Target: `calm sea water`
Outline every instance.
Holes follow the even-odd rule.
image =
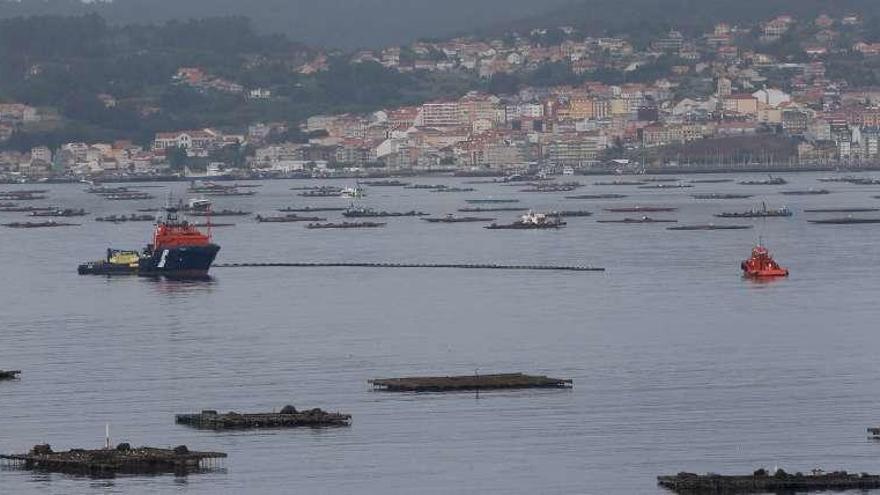
[[[385,229],[357,231],[308,231],[300,224],[261,224],[235,217],[236,227],[214,230],[222,262],[275,261],[361,261],[591,264],[608,268],[605,273],[528,272],[406,269],[267,268],[215,269],[210,283],[77,276],[76,264],[101,257],[108,246],[139,248],[149,239],[149,223],[110,225],[87,218],[75,229],[0,230],[0,369],[23,369],[21,380],[0,383],[0,451],[21,452],[42,441],[58,449],[102,446],[105,423],[111,423],[113,442],[227,451],[226,472],[187,476],[126,477],[104,480],[0,470],[0,493],[438,493],[659,494],[654,477],[679,471],[741,473],[775,465],[793,471],[815,468],[878,471],[880,444],[867,440],[864,427],[877,424],[880,334],[877,330],[880,226],[822,226],[807,223],[803,207],[880,206],[880,187],[817,183],[820,174],[796,174],[785,187],[709,183],[672,191],[590,185],[574,193],[613,192],[631,195],[621,200],[564,200],[564,194],[523,193],[503,185],[477,185],[474,194],[372,187],[362,204],[385,209],[451,213],[469,198],[520,198],[525,207],[593,210],[596,217],[571,219],[561,231],[486,231],[478,224],[434,225],[411,218],[389,219]],[[402,395],[370,392],[368,378],[422,374],[467,374],[520,371],[574,378],[572,390]],[[289,404],[352,413],[351,428],[227,433],[202,432],[173,424],[173,414],[204,409],[263,411]],[[770,207],[789,205],[795,217],[753,221],[754,231],[667,232],[666,225],[598,224],[595,219],[627,216],[601,212],[603,207],[639,204],[679,207],[679,212],[651,216],[704,224],[720,211],[752,208],[764,199]],[[284,205],[347,205],[347,200],[298,198],[289,188],[309,181],[265,181],[254,198],[218,198],[216,208],[242,208],[266,214]],[[758,284],[742,280],[738,267],[760,235],[792,274],[790,279]],[[94,214],[127,213],[162,201],[112,202],[83,193],[82,185],[52,185],[50,203],[85,208]],[[693,192],[748,192],[757,195],[744,201],[698,201]],[[833,195],[784,197],[779,190],[827,187]],[[187,184],[164,184],[155,194],[182,193]],[[462,184],[459,179],[420,179],[422,183]],[[15,221],[23,214],[2,213],[0,220]],[[513,220],[515,213],[498,213],[499,221]]]

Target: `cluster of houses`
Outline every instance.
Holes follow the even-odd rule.
[[[31,106],[21,103],[0,103],[0,143],[9,139],[15,131],[27,124],[40,121],[40,115],[37,109]]]
[[[573,72],[585,74],[580,84],[550,87],[525,87],[514,94],[496,95],[474,91],[457,98],[362,114],[314,115],[299,125],[308,142],[288,142],[270,137],[287,135],[285,123],[256,123],[233,134],[209,128],[158,133],[151,145],[140,147],[127,142],[107,144],[68,143],[55,150],[37,146],[28,153],[0,153],[0,169],[36,174],[58,171],[81,173],[108,171],[156,172],[169,165],[169,149],[183,150],[190,158],[204,158],[231,144],[248,145],[248,164],[252,169],[282,173],[321,169],[381,167],[392,170],[473,170],[520,168],[531,163],[577,168],[591,167],[608,158],[628,153],[646,157],[650,149],[734,136],[772,135],[797,142],[795,159],[804,163],[823,162],[880,161],[880,88],[858,88],[828,77],[826,67],[829,57],[880,57],[880,44],[862,41],[846,46],[855,37],[847,29],[860,34],[861,19],[854,15],[835,19],[824,15],[806,22],[782,15],[748,29],[718,23],[710,32],[691,39],[673,30],[639,51],[626,39],[578,37],[573,29],[544,30],[487,41],[463,38],[355,53],[352,63],[375,62],[399,70],[467,70],[488,77],[498,73],[533,69],[547,62],[568,63]],[[608,84],[591,80],[588,72],[602,66],[625,72],[634,71],[669,54],[674,62],[662,76],[647,83]],[[258,99],[272,96],[269,89],[250,90],[196,68],[180,68],[173,81],[203,90],[222,91]],[[0,104],[0,141],[4,131],[40,119],[35,108],[14,104]],[[780,60],[761,49],[796,30],[801,55]],[[297,70],[310,74],[325,69],[327,56],[322,54]],[[756,43],[739,43],[747,35]]]

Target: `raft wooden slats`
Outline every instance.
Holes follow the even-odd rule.
[[[397,392],[428,392],[478,390],[532,388],[570,388],[573,384],[573,380],[553,378],[541,376],[526,375],[522,373],[509,373],[507,374],[472,375],[435,377],[413,377],[382,379],[374,379],[369,381],[374,390]]]
[[[0,370],[0,380],[7,380],[16,378],[21,372],[20,370],[7,370],[9,371]]]
[[[723,495],[769,493],[800,493],[810,491],[835,491],[880,488],[880,475],[852,474],[845,472],[840,472],[809,474],[789,474],[781,471],[772,475],[764,472],[751,475],[727,476],[715,474],[699,475],[691,473],[681,473],[671,476],[658,476],[658,485],[679,494],[686,495]]]
[[[27,454],[0,455],[0,459],[11,466],[30,470],[97,476],[111,476],[115,474],[145,474],[168,473],[184,474],[212,467],[214,460],[228,457],[226,453],[189,451],[184,445],[173,449],[165,449],[146,447],[133,449],[124,444],[114,449],[87,450],[81,449],[74,449],[62,452],[53,452],[48,445],[37,445]]]
[[[176,423],[203,429],[223,430],[230,429],[275,428],[350,426],[351,415],[338,413],[331,413],[318,409],[313,409],[289,414],[275,413],[260,413],[242,414],[231,412],[224,414],[219,414],[214,411],[206,411],[196,414],[182,414],[176,415]]]

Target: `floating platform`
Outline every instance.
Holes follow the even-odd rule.
[[[70,223],[51,221],[46,222],[17,222],[1,224],[3,227],[21,229],[46,228],[81,226],[77,223]]]
[[[344,222],[336,223],[332,222],[326,223],[309,223],[305,228],[312,229],[349,229],[372,228],[379,228],[383,227],[387,224],[383,222],[370,222],[366,221],[364,222]]]
[[[690,197],[695,199],[706,200],[720,200],[743,199],[748,199],[754,196],[750,194],[738,194],[716,193],[708,193],[704,194],[695,194]]]
[[[398,217],[415,217],[428,216],[429,214],[420,211],[412,210],[405,212],[397,212],[379,211],[364,207],[360,207],[356,208],[350,208],[342,213],[343,216],[349,218],[375,218]]]
[[[518,199],[499,199],[488,198],[484,199],[466,199],[465,202],[469,204],[497,204],[514,203],[518,203],[521,201]]]
[[[360,184],[369,186],[378,187],[404,187],[409,185],[410,183],[397,180],[393,179],[394,180],[381,180],[365,181],[361,181]]]
[[[880,211],[880,208],[866,207],[841,207],[839,208],[827,208],[809,209],[805,209],[804,212],[809,213],[858,213],[875,212]]]
[[[553,378],[542,376],[526,375],[522,373],[511,373],[507,374],[471,375],[436,377],[412,377],[369,380],[369,384],[376,390],[394,392],[433,392],[483,390],[537,388],[569,388],[573,386],[573,380]]]
[[[0,455],[0,459],[10,466],[24,469],[101,477],[111,477],[117,474],[154,474],[167,473],[184,474],[205,470],[214,467],[214,460],[226,458],[228,454],[220,452],[203,452],[191,451],[184,445],[171,449],[164,449],[148,447],[132,448],[126,443],[121,443],[114,449],[102,449],[96,450],[74,449],[62,452],[54,452],[48,444],[34,446],[28,454]]]
[[[554,216],[567,218],[568,217],[588,217],[593,215],[593,213],[589,211],[585,210],[562,210],[560,211],[553,211],[551,214]]]
[[[661,183],[659,184],[653,184],[638,186],[639,189],[671,189],[690,188],[695,187],[691,184],[665,184]]]
[[[289,207],[278,209],[279,212],[286,213],[298,213],[321,212],[329,212],[344,211],[349,208],[343,207],[314,207],[308,206],[306,207]]]
[[[654,212],[670,212],[677,211],[677,208],[673,207],[661,207],[639,206],[634,206],[631,207],[605,208],[604,210],[608,212],[619,213],[631,213]]]
[[[818,224],[836,224],[834,225],[843,224],[875,224],[880,223],[880,218],[860,218],[844,217],[842,218],[836,218],[816,220],[809,220],[809,223]]]
[[[464,188],[458,187],[444,187],[442,188],[435,188],[431,190],[431,192],[438,193],[452,193],[469,192],[473,192],[477,189],[468,187]]]
[[[734,476],[714,474],[700,475],[682,472],[672,476],[658,476],[658,485],[679,494],[686,495],[722,495],[772,493],[800,493],[812,491],[836,491],[880,488],[880,476],[867,474],[851,474],[844,471],[825,473],[818,470],[810,474],[789,474],[781,470],[772,475],[761,468],[751,475]]]
[[[667,227],[667,230],[686,231],[696,231],[719,230],[741,230],[752,229],[753,225],[727,225],[705,224],[699,224],[697,225],[687,225],[683,226]]]
[[[216,211],[200,210],[195,210],[184,213],[188,216],[209,217],[224,217],[245,216],[249,216],[253,213],[247,211],[239,210],[234,210],[225,209]]]
[[[271,428],[318,427],[351,426],[351,415],[347,414],[325,412],[319,408],[301,411],[297,411],[293,406],[287,405],[278,413],[255,413],[241,414],[234,412],[219,414],[213,410],[205,410],[197,414],[180,414],[175,416],[175,423],[202,429],[217,430]]]
[[[826,189],[810,189],[808,190],[798,190],[784,191],[780,191],[780,194],[785,195],[826,195],[832,192]]]
[[[35,217],[58,217],[62,218],[75,217],[81,217],[89,214],[83,209],[78,209],[60,208],[58,209],[44,210],[31,212],[30,216]]]
[[[469,216],[461,217],[456,217],[452,215],[447,215],[446,217],[428,218],[422,218],[422,220],[431,223],[462,223],[485,222],[490,222],[496,220],[495,218],[485,217],[473,217]]]
[[[594,185],[599,186],[640,186],[648,183],[644,181],[633,181],[619,180],[615,180],[616,181],[594,182]]]
[[[707,184],[728,183],[733,182],[733,179],[695,179],[690,181],[690,183],[695,184]]]
[[[493,212],[516,211],[524,211],[527,209],[524,207],[467,207],[463,208],[460,208],[456,211],[466,213]]]
[[[326,221],[326,218],[301,216],[294,214],[289,214],[281,216],[266,216],[256,215],[255,219],[259,223],[284,223],[307,222],[319,222]]]
[[[22,373],[21,372],[20,370],[0,370],[0,380],[9,380],[17,378],[17,376]]]
[[[156,216],[148,214],[136,215],[135,213],[130,215],[111,215],[103,217],[96,217],[94,221],[103,222],[115,223],[134,222],[152,222],[156,220]]]
[[[597,220],[597,223],[609,223],[632,224],[639,224],[662,223],[677,223],[677,220],[673,219],[657,219],[645,216],[640,218],[625,218],[621,220]]]
[[[580,195],[565,196],[565,199],[582,200],[587,200],[610,199],[617,199],[626,198],[628,195],[620,194],[584,194]]]

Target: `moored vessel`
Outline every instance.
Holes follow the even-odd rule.
[[[212,242],[210,229],[206,234],[186,221],[178,218],[179,207],[166,207],[164,218],[160,218],[155,226],[151,243],[141,252],[109,249],[105,259],[80,265],[78,269],[78,274],[133,274],[149,276],[165,276],[171,278],[205,278],[220,248]]]
[[[742,262],[741,266],[744,276],[756,278],[779,277],[784,277],[789,275],[788,269],[781,267],[772,257],[767,249],[760,243],[753,248],[750,258]]]
[[[793,215],[792,211],[785,206],[778,208],[768,209],[766,203],[762,203],[762,208],[755,208],[741,212],[723,212],[714,216],[721,218],[759,218],[782,217],[789,217]]]
[[[553,214],[548,214],[538,213],[530,211],[520,217],[520,219],[510,224],[493,224],[483,227],[487,229],[523,229],[527,230],[548,229],[558,229],[564,227],[566,223],[561,217]]]

